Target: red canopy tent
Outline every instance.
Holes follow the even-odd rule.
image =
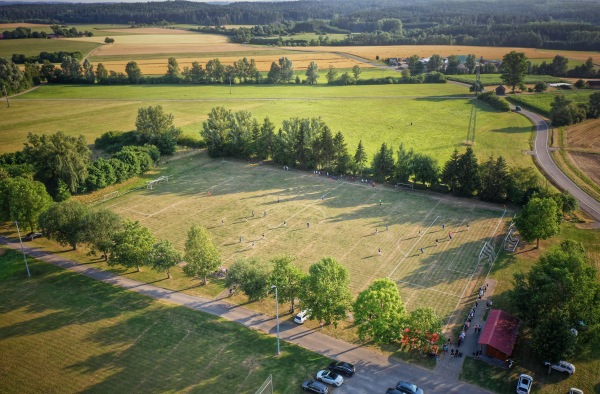
[[[484,354],[490,357],[496,358],[503,361],[511,356],[518,334],[520,320],[504,311],[492,309],[489,314],[482,332],[479,338],[478,343],[481,347],[485,346]]]

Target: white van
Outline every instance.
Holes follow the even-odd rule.
[[[310,311],[308,310],[303,310],[297,314],[294,319],[294,322],[298,324],[303,324],[310,316]]]

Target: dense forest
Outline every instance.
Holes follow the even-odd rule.
[[[493,1],[460,1],[418,0],[414,1],[392,0],[371,0],[367,6],[363,0],[313,1],[314,0],[286,2],[247,2],[222,5],[183,1],[137,3],[89,4],[49,4],[44,6],[23,4],[0,6],[0,22],[93,23],[153,24],[162,23],[183,23],[219,26],[228,24],[275,25],[276,35],[304,31],[355,33],[361,33],[327,45],[447,44],[541,47],[559,49],[600,50],[600,28],[599,24],[600,0],[578,0],[566,2],[554,0],[541,0],[533,2],[524,2],[517,0]],[[387,19],[399,19],[402,23],[400,31],[394,23],[387,25],[379,21]]]

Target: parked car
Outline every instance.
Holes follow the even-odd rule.
[[[355,373],[355,368],[352,364],[340,361],[334,361],[329,364],[328,369],[339,374],[341,374],[347,377],[352,377]]]
[[[312,380],[307,380],[302,383],[302,390],[307,391],[319,394],[327,394],[328,392],[328,387],[324,384],[320,382]]]
[[[294,322],[298,324],[303,324],[310,316],[310,310],[303,310],[297,314],[294,319]]]
[[[27,234],[26,234],[24,238],[24,240],[29,241],[31,241],[35,239],[43,236],[43,234],[39,232],[31,232]]]
[[[584,393],[581,389],[575,388],[571,388],[568,393],[569,394],[584,394]]]
[[[530,393],[533,382],[533,378],[531,376],[524,374],[520,374],[516,389],[516,393],[519,394],[528,394]]]
[[[386,390],[386,394],[403,394],[402,392],[394,388],[389,388]]]
[[[396,390],[400,391],[401,393],[412,394],[424,394],[423,390],[417,386],[409,382],[403,381],[399,381],[396,386]]]
[[[316,375],[316,379],[322,382],[333,385],[337,387],[341,386],[343,382],[343,377],[340,375],[334,372],[327,370],[320,370]]]
[[[561,372],[565,372],[569,374],[573,374],[575,371],[575,366],[572,364],[568,362],[562,361],[556,362],[558,363],[545,362],[544,365],[553,369]]]
[[[522,107],[518,106],[516,106],[515,109],[516,112],[520,112],[522,109]]]

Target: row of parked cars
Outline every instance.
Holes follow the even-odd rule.
[[[330,363],[327,370],[322,370],[316,373],[315,379],[306,380],[302,384],[302,389],[305,391],[321,394],[327,394],[330,388],[326,385],[331,385],[337,387],[341,386],[344,381],[343,376],[352,377],[355,373],[355,368],[352,364],[340,361],[335,361]]]
[[[519,377],[516,389],[516,394],[530,394],[533,383],[533,378],[529,375],[525,374],[521,374]],[[568,362],[564,361],[560,361],[555,363],[547,362],[543,364],[550,369],[558,371],[567,373],[571,376],[575,371],[575,366]],[[577,388],[571,388],[568,394],[583,394],[583,391]]]

